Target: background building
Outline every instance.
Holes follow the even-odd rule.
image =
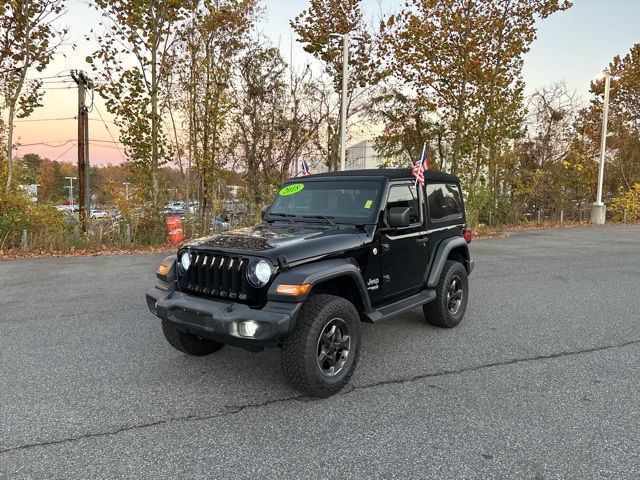
[[[365,140],[354,145],[346,149],[345,168],[346,170],[367,169],[379,169],[382,162],[375,147],[373,142],[369,140]]]

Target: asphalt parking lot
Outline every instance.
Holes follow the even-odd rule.
[[[343,478],[640,478],[640,227],[606,227],[519,232],[506,239],[475,241],[470,245],[477,267],[470,278],[471,296],[465,320],[456,330],[442,330],[425,324],[420,309],[377,325],[364,324],[361,360],[350,387],[336,397],[320,400],[305,398],[289,387],[281,373],[277,349],[255,354],[228,346],[210,357],[190,358],[172,349],[162,337],[159,321],[148,312],[143,296],[163,255],[58,258],[0,262],[0,478],[14,479]]]

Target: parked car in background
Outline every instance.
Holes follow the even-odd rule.
[[[184,209],[165,209],[160,213],[165,217],[173,216],[177,216],[182,220],[186,219],[185,218],[186,214]]]
[[[218,229],[228,229],[229,227],[229,219],[227,215],[220,214],[215,217],[215,227]]]
[[[165,210],[184,210],[185,208],[185,202],[183,201],[173,201],[166,203],[164,207]]]
[[[97,209],[92,209],[90,212],[90,218],[93,219],[100,219],[109,218],[109,215],[105,211]]]

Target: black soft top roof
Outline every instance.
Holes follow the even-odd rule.
[[[352,170],[328,172],[315,174],[301,178],[308,179],[318,179],[336,177],[385,177],[391,179],[415,179],[411,174],[411,169],[406,168],[404,169],[370,169]],[[425,180],[454,182],[459,183],[459,179],[455,176],[447,173],[435,171],[425,171],[424,176]]]

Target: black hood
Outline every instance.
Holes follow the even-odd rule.
[[[323,256],[358,247],[371,239],[363,230],[352,226],[344,225],[329,226],[321,225],[276,223],[278,224],[262,224],[255,227],[246,227],[228,231],[223,233],[197,239],[186,244],[183,248],[199,249],[226,252],[250,256],[268,257],[273,263],[277,263],[279,257],[284,256],[289,263]]]

